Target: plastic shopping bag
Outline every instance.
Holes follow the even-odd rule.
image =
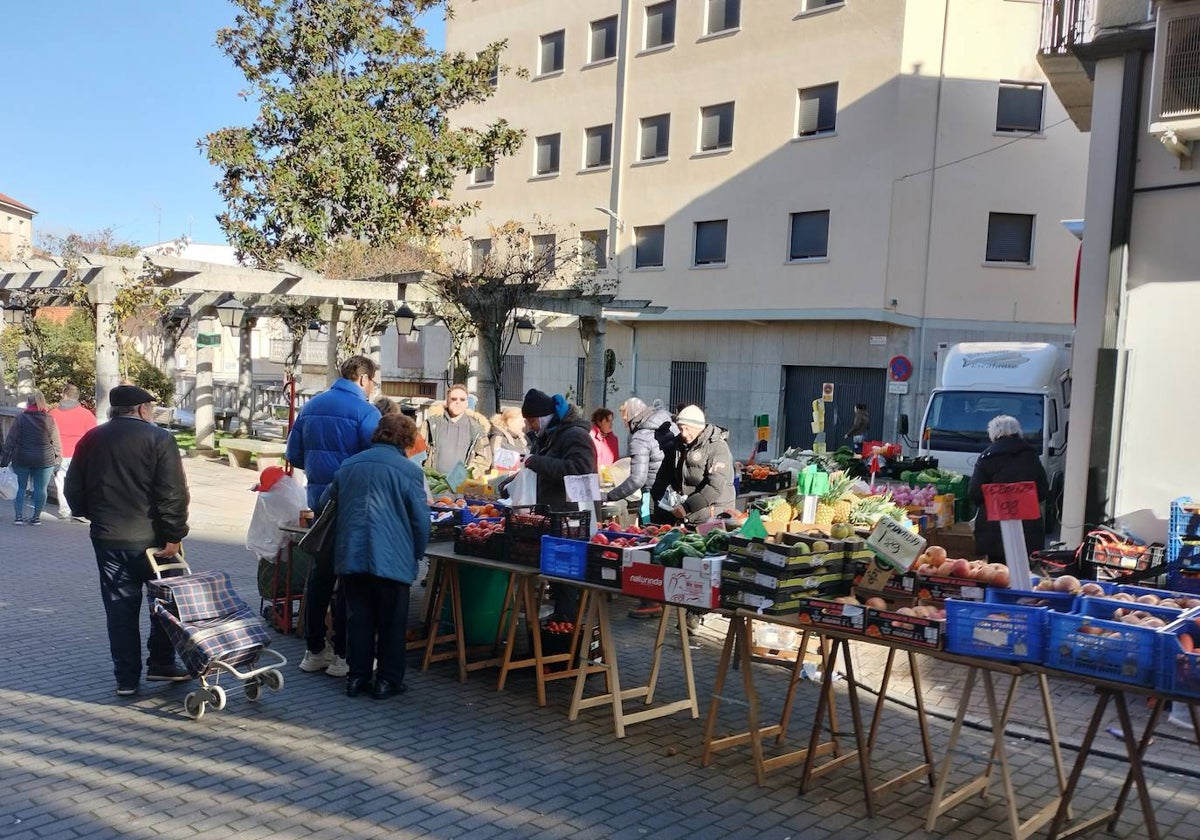
[[[7,500],[15,499],[17,494],[18,484],[17,478],[11,467],[5,467],[0,470],[0,498]]]
[[[506,487],[509,498],[513,506],[522,506],[533,505],[537,503],[537,475],[531,470],[526,468],[518,471]]]
[[[274,562],[286,536],[279,526],[295,525],[298,521],[300,511],[307,507],[306,490],[289,475],[274,482],[270,490],[259,493],[246,538],[246,548],[261,558]]]

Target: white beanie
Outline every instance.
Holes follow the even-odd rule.
[[[675,419],[678,425],[687,425],[699,428],[703,428],[707,424],[704,412],[698,407],[694,405],[688,405],[681,410]]]

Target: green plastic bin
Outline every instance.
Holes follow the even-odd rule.
[[[463,630],[464,640],[468,646],[478,646],[491,645],[495,642],[504,607],[504,601],[507,590],[508,574],[502,571],[474,566],[461,562],[458,566],[459,589],[462,601]],[[441,615],[441,621],[451,626],[453,622],[452,606],[448,597]]]

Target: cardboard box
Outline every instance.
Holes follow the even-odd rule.
[[[949,557],[953,558],[976,559],[973,530],[968,522],[960,522],[948,528],[940,528],[932,529],[926,534],[929,545],[936,545],[945,548]]]
[[[852,633],[863,633],[865,628],[865,607],[822,599],[804,599],[798,606],[798,623],[828,627]]]
[[[866,617],[865,635],[941,651],[945,644],[946,624],[945,619],[941,620],[904,615],[891,610],[867,608]]]
[[[683,557],[683,568],[664,567],[643,562],[632,561],[623,565],[621,572],[621,587],[624,594],[648,600],[698,607],[708,609],[716,608],[720,605],[722,557],[711,557],[697,558]]]

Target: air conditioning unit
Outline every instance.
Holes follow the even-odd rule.
[[[1157,13],[1149,121],[1149,132],[1160,136],[1168,147],[1182,142],[1200,139],[1200,2],[1160,2]]]

